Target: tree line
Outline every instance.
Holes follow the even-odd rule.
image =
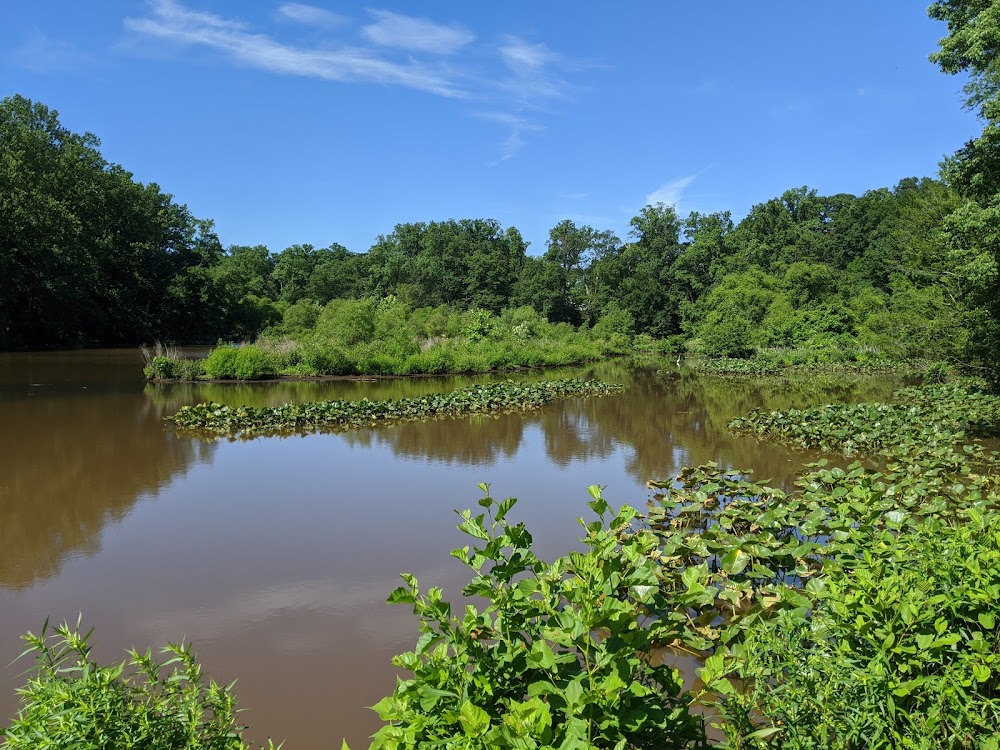
[[[985,132],[944,164],[941,178],[905,178],[893,187],[827,197],[808,187],[797,187],[756,205],[736,224],[729,212],[679,214],[668,204],[646,205],[630,220],[627,238],[565,219],[551,228],[543,254],[531,256],[520,232],[493,219],[466,219],[399,224],[361,254],[334,243],[326,247],[294,245],[276,253],[263,246],[223,246],[210,221],[197,218],[155,184],[143,184],[101,156],[96,135],[72,133],[59,123],[56,111],[18,95],[0,104],[0,349],[87,345],[124,345],[161,340],[185,343],[247,338],[313,317],[332,299],[394,296],[412,309],[441,306],[492,311],[528,305],[550,321],[588,327],[611,315],[625,329],[710,354],[743,355],[762,347],[823,347],[870,346],[893,356],[943,359],[982,365],[995,361],[1000,341],[996,197],[1000,192],[998,106],[990,70],[975,70],[969,102],[987,121]],[[945,45],[934,58],[946,71],[970,69],[969,55]],[[950,2],[931,7],[952,25]]]

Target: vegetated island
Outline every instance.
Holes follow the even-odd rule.
[[[436,393],[418,397],[373,401],[367,399],[313,402],[260,408],[244,406],[232,407],[216,403],[185,406],[168,419],[179,429],[217,435],[246,438],[269,435],[277,435],[381,426],[401,422],[491,413],[508,413],[540,409],[556,399],[612,395],[624,391],[624,386],[594,380],[586,381],[567,379],[527,383],[506,382],[465,387],[446,393]]]

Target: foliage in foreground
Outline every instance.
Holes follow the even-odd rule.
[[[169,419],[177,428],[219,435],[249,437],[369,427],[406,421],[461,416],[470,414],[527,411],[540,408],[559,398],[611,395],[622,391],[623,386],[594,380],[586,381],[568,379],[525,383],[507,382],[484,385],[474,385],[447,393],[430,394],[422,397],[377,401],[363,399],[356,401],[324,401],[259,408],[246,406],[232,407],[216,403],[183,407]]]
[[[374,707],[386,724],[375,736],[372,749],[427,748],[566,748],[605,747],[682,748],[706,746],[702,721],[688,710],[690,698],[677,671],[649,657],[657,645],[658,618],[653,615],[659,589],[653,539],[636,536],[620,542],[615,530],[631,521],[635,510],[625,507],[612,517],[598,487],[591,487],[591,507],[601,519],[586,525],[586,552],[565,556],[548,566],[531,552],[532,538],[522,523],[510,524],[505,518],[517,500],[494,501],[483,484],[484,497],[478,502],[485,512],[475,516],[464,510],[460,527],[474,543],[451,553],[472,570],[472,579],[462,594],[490,600],[482,612],[468,604],[463,616],[454,616],[438,587],[421,594],[415,577],[404,573],[406,585],[395,590],[388,601],[412,604],[422,633],[415,650],[396,657],[392,663],[413,673],[412,679],[399,680],[395,692]]]
[[[811,588],[815,597],[811,617],[787,610],[745,632],[745,638],[731,654],[712,656],[702,676],[726,697],[720,702],[733,746],[747,748],[968,748],[997,749],[1000,723],[1000,637],[1000,515],[974,506],[948,520],[928,519],[907,530],[900,514],[885,530],[855,532],[851,548],[841,545],[836,558],[827,561],[821,585]],[[712,675],[733,669],[742,689]]]
[[[474,543],[451,553],[472,570],[463,594],[488,602],[455,614],[439,588],[422,593],[409,573],[388,601],[413,605],[422,634],[414,650],[396,657],[394,664],[412,674],[374,708],[386,724],[375,737],[372,748],[643,748],[707,746],[705,722],[695,700],[715,705],[726,748],[874,747],[991,748],[1000,711],[1000,550],[1000,478],[950,466],[899,465],[880,473],[856,464],[847,470],[814,466],[790,494],[712,465],[687,469],[673,482],[656,483],[645,514],[626,506],[612,513],[597,486],[590,489],[597,520],[585,524],[585,548],[548,564],[536,559],[527,529],[506,519],[516,500],[495,501],[486,493],[479,516],[465,510],[459,527]],[[706,687],[697,695],[681,691],[678,674],[662,667],[664,655],[684,651],[707,658],[701,676]]]
[[[147,750],[246,750],[250,747],[242,739],[232,684],[223,687],[212,680],[206,682],[189,644],[170,644],[162,649],[165,658],[159,661],[149,652],[128,651],[128,661],[104,667],[91,658],[90,633],[81,634],[79,620],[74,628],[65,623],[49,632],[47,621],[38,635],[30,633],[23,636],[29,647],[22,655],[34,654],[37,660],[25,687],[19,689],[20,709],[17,717],[0,735],[2,750],[66,750],[82,748],[93,750],[120,750],[126,747]]]
[[[375,708],[387,723],[375,737],[374,748],[586,747],[593,748],[695,747],[708,741],[696,700],[714,707],[724,748],[970,748],[997,750],[1000,733],[1000,474],[981,473],[982,447],[955,450],[975,414],[988,426],[992,407],[970,392],[939,386],[910,393],[909,399],[954,415],[936,424],[937,446],[908,449],[877,470],[855,463],[846,469],[813,465],[788,492],[712,464],[683,470],[673,481],[649,483],[655,492],[642,514],[626,506],[611,517],[598,487],[590,488],[599,521],[584,524],[586,549],[546,564],[533,556],[528,531],[505,520],[516,500],[483,499],[484,515],[463,511],[460,529],[477,541],[451,554],[472,568],[473,578],[462,593],[488,601],[483,611],[467,606],[463,617],[454,616],[437,588],[422,597],[412,576],[388,600],[413,604],[423,634],[414,649],[393,662],[413,674]],[[660,696],[629,691],[629,684],[650,685],[647,669],[678,650],[705,658],[700,694],[683,693],[660,679]],[[656,734],[634,733],[633,708],[653,703]],[[926,414],[916,407],[892,427],[910,435],[923,424]]]

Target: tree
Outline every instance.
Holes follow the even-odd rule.
[[[78,344],[123,344],[156,338],[182,338],[174,305],[217,258],[210,226],[193,218],[185,206],[177,204],[155,184],[142,185],[123,168],[105,161],[98,149],[100,142],[93,133],[77,134],[60,125],[57,111],[18,95],[0,101],[0,279],[0,347],[38,347]],[[198,305],[213,295],[198,293]],[[207,320],[217,317],[209,308],[203,317]],[[187,317],[194,317],[194,308],[187,308]]]
[[[565,219],[550,230],[544,260],[557,266],[560,271],[563,298],[557,307],[566,312],[575,309],[575,314],[567,315],[575,325],[586,319],[596,318],[599,309],[595,284],[589,273],[594,262],[615,252],[621,244],[619,238],[609,230],[596,230],[587,225],[578,228],[572,220]]]
[[[969,309],[969,323],[973,328],[972,353],[978,356],[996,381],[1000,382],[1000,6],[988,0],[943,0],[931,4],[928,10],[930,17],[947,23],[948,35],[940,40],[940,48],[929,57],[947,74],[968,73],[969,80],[965,87],[965,107],[976,112],[985,125],[980,136],[969,141],[943,165],[943,176],[966,200],[965,204],[952,213],[944,223],[954,266],[963,279],[962,296]]]
[[[504,230],[498,221],[491,219],[465,219],[438,222],[397,225],[390,235],[379,237],[367,256],[371,291],[382,295],[394,294],[408,302],[411,307],[434,307],[445,304],[465,309],[475,307],[498,312],[508,305],[525,261],[527,245],[515,227]]]

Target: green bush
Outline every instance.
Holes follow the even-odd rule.
[[[250,380],[268,378],[276,375],[278,369],[275,355],[266,352],[254,345],[241,346],[224,345],[213,349],[205,361],[205,372],[212,378],[219,379]]]
[[[135,747],[144,750],[244,750],[250,746],[241,739],[242,728],[236,721],[236,701],[230,686],[222,686],[211,680],[206,682],[190,646],[169,644],[161,651],[167,658],[160,662],[148,652],[129,651],[128,661],[107,667],[91,659],[90,633],[81,636],[79,620],[75,629],[65,623],[50,633],[47,621],[38,636],[30,633],[22,637],[30,647],[24,654],[34,654],[37,660],[25,687],[21,688],[19,716],[0,735],[3,750],[26,750],[88,748],[95,750],[118,750]]]
[[[474,308],[464,312],[462,334],[471,341],[476,342],[498,337],[500,333],[499,321],[490,311]]]
[[[285,331],[288,335],[297,336],[314,329],[319,319],[323,309],[320,305],[310,299],[302,299],[291,305],[284,312],[282,318],[282,324]]]
[[[322,339],[343,346],[352,346],[373,341],[376,335],[376,318],[380,302],[372,297],[363,299],[332,299],[324,309],[316,325],[317,334]]]
[[[745,729],[771,727],[781,730],[738,747],[811,748],[907,747],[916,748],[997,748],[1000,732],[1000,515],[972,507],[957,522],[926,521],[915,528],[855,540],[857,552],[829,568],[810,618],[786,611],[750,630],[736,660],[738,678],[750,689],[729,699],[731,718]]]
[[[421,373],[434,374],[445,374],[455,370],[455,360],[451,351],[445,347],[438,346],[409,356],[406,361],[404,368],[405,374],[417,374]]]
[[[350,357],[342,350],[334,346],[325,346],[314,343],[302,348],[299,353],[300,362],[306,371],[314,375],[347,375],[354,374],[355,370],[354,364]]]
[[[149,380],[169,380],[177,378],[177,361],[166,356],[155,356],[150,364],[145,367],[143,371],[145,376]]]
[[[755,352],[755,347],[752,341],[753,332],[751,324],[745,316],[736,311],[714,311],[710,315],[702,329],[702,346],[704,353],[713,356],[742,358],[751,356]]]
[[[148,366],[144,367],[143,372],[147,380],[170,380],[193,381],[204,373],[204,364],[203,360],[179,357],[175,358],[164,356],[156,356]]]
[[[593,337],[600,339],[608,339],[612,341],[614,346],[619,347],[627,346],[635,332],[635,324],[634,317],[630,311],[622,309],[616,302],[612,301],[606,305],[592,331]]]
[[[482,611],[468,604],[463,616],[455,617],[438,587],[422,593],[413,574],[403,574],[405,584],[390,594],[389,603],[410,604],[420,621],[421,636],[414,650],[395,657],[392,664],[413,674],[397,683],[394,693],[373,707],[386,723],[373,738],[372,750],[446,747],[458,750],[493,748],[692,748],[705,744],[702,718],[693,714],[678,671],[646,658],[655,646],[655,620],[647,614],[659,604],[656,564],[650,537],[617,538],[614,530],[634,517],[636,511],[626,506],[613,515],[598,486],[591,487],[591,506],[600,519],[584,525],[586,549],[544,564],[532,551],[532,538],[523,524],[510,524],[505,518],[517,500],[496,501],[488,495],[488,485],[479,485],[485,496],[478,501],[483,513],[462,512],[460,528],[472,543],[451,553],[469,568],[472,577],[462,594],[488,602]]]
[[[923,377],[924,384],[937,384],[947,382],[951,375],[953,370],[952,366],[948,363],[944,361],[937,361],[928,366]]]

